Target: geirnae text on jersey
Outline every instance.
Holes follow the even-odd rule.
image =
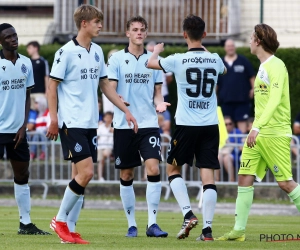
[[[189,108],[198,109],[208,109],[210,104],[210,102],[206,101],[208,102],[202,101],[189,101]]]

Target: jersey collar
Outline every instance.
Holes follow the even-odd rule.
[[[88,50],[80,45],[76,39],[76,37],[75,35],[72,39],[73,43],[74,41],[75,46],[79,46],[85,49],[89,52],[90,50]],[[92,43],[90,43],[90,49],[91,49]]]
[[[130,46],[127,46],[126,48],[125,46],[125,50],[124,48],[125,53],[129,53],[134,56],[135,56],[137,60],[141,57],[139,56],[142,56],[143,54],[147,54],[147,49],[146,51],[145,47],[143,53],[140,55],[138,56],[140,57],[137,57],[134,55],[130,53],[128,48]]]
[[[187,51],[205,51],[205,49],[201,48],[192,48]]]
[[[3,50],[0,50],[0,55],[1,59],[6,59],[7,60],[4,55]],[[20,58],[19,54],[17,52],[17,58]]]

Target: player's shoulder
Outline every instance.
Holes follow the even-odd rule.
[[[92,45],[94,49],[99,51],[103,52],[103,50],[101,46],[96,43],[92,42],[91,43],[91,47]]]
[[[273,70],[274,71],[279,71],[281,69],[285,69],[286,67],[284,62],[279,58],[274,55],[273,56],[269,58],[266,62],[266,67],[267,67]]]
[[[20,59],[22,62],[27,64],[31,67],[32,67],[32,63],[30,58],[21,54],[18,54]]]

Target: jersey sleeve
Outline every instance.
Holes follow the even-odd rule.
[[[55,55],[52,67],[50,74],[50,78],[51,78],[57,81],[63,81],[65,77],[66,72],[68,63],[68,53],[62,49],[59,49],[55,54]]]
[[[33,73],[33,69],[31,61],[29,61],[28,74],[26,84],[26,88],[29,89],[33,88],[35,84],[34,79]]]
[[[105,63],[103,51],[101,51],[101,53],[100,68],[99,78],[102,79],[107,78],[107,67]]]
[[[215,56],[216,54],[216,59],[219,70],[219,75],[222,75],[224,73],[225,67],[225,66],[222,60],[217,53],[213,53]]]
[[[259,129],[265,126],[270,120],[281,101],[281,99],[284,87],[285,78],[287,74],[286,72],[287,70],[285,66],[278,67],[277,65],[272,71],[271,73],[269,70],[268,74],[270,85],[269,84],[270,90],[269,98],[267,104],[264,108],[264,110],[261,115],[259,119],[254,121],[253,126],[253,128],[257,128]]]
[[[161,58],[159,61],[159,64],[162,69],[165,73],[169,72],[173,72],[174,74],[175,68],[175,55],[171,55],[165,58]]]
[[[109,80],[113,80],[118,81],[119,79],[119,61],[117,57],[117,53],[115,53],[109,58],[107,66],[107,72],[108,78]]]

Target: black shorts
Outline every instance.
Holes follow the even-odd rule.
[[[16,149],[14,149],[16,142],[12,140],[14,139],[16,134],[13,133],[7,134],[0,133],[0,159],[2,159],[4,155],[4,149],[6,149],[7,158],[10,159],[17,161],[24,162],[29,162],[30,160],[30,155],[29,146],[27,140],[27,135],[26,133],[22,141],[18,146]]]
[[[157,159],[161,162],[161,146],[160,144],[161,140],[159,130],[158,128],[142,128],[138,130],[136,135],[132,129],[114,129],[114,146],[115,164],[115,168],[120,169],[126,169],[141,166],[141,156],[145,161],[148,159]]]
[[[73,160],[79,157],[83,157],[82,159],[89,158],[87,157],[92,157],[94,163],[98,162],[97,161],[97,130],[95,129],[70,128],[68,129],[64,123],[63,127],[59,131],[64,158],[66,160],[71,160],[73,163]]]
[[[219,138],[219,130],[218,125],[204,126],[185,126],[177,125],[173,136],[170,145],[168,154],[167,163],[174,165],[181,166],[187,163],[192,167],[194,159],[196,160],[195,165],[196,167],[201,168],[220,169],[218,158]]]

